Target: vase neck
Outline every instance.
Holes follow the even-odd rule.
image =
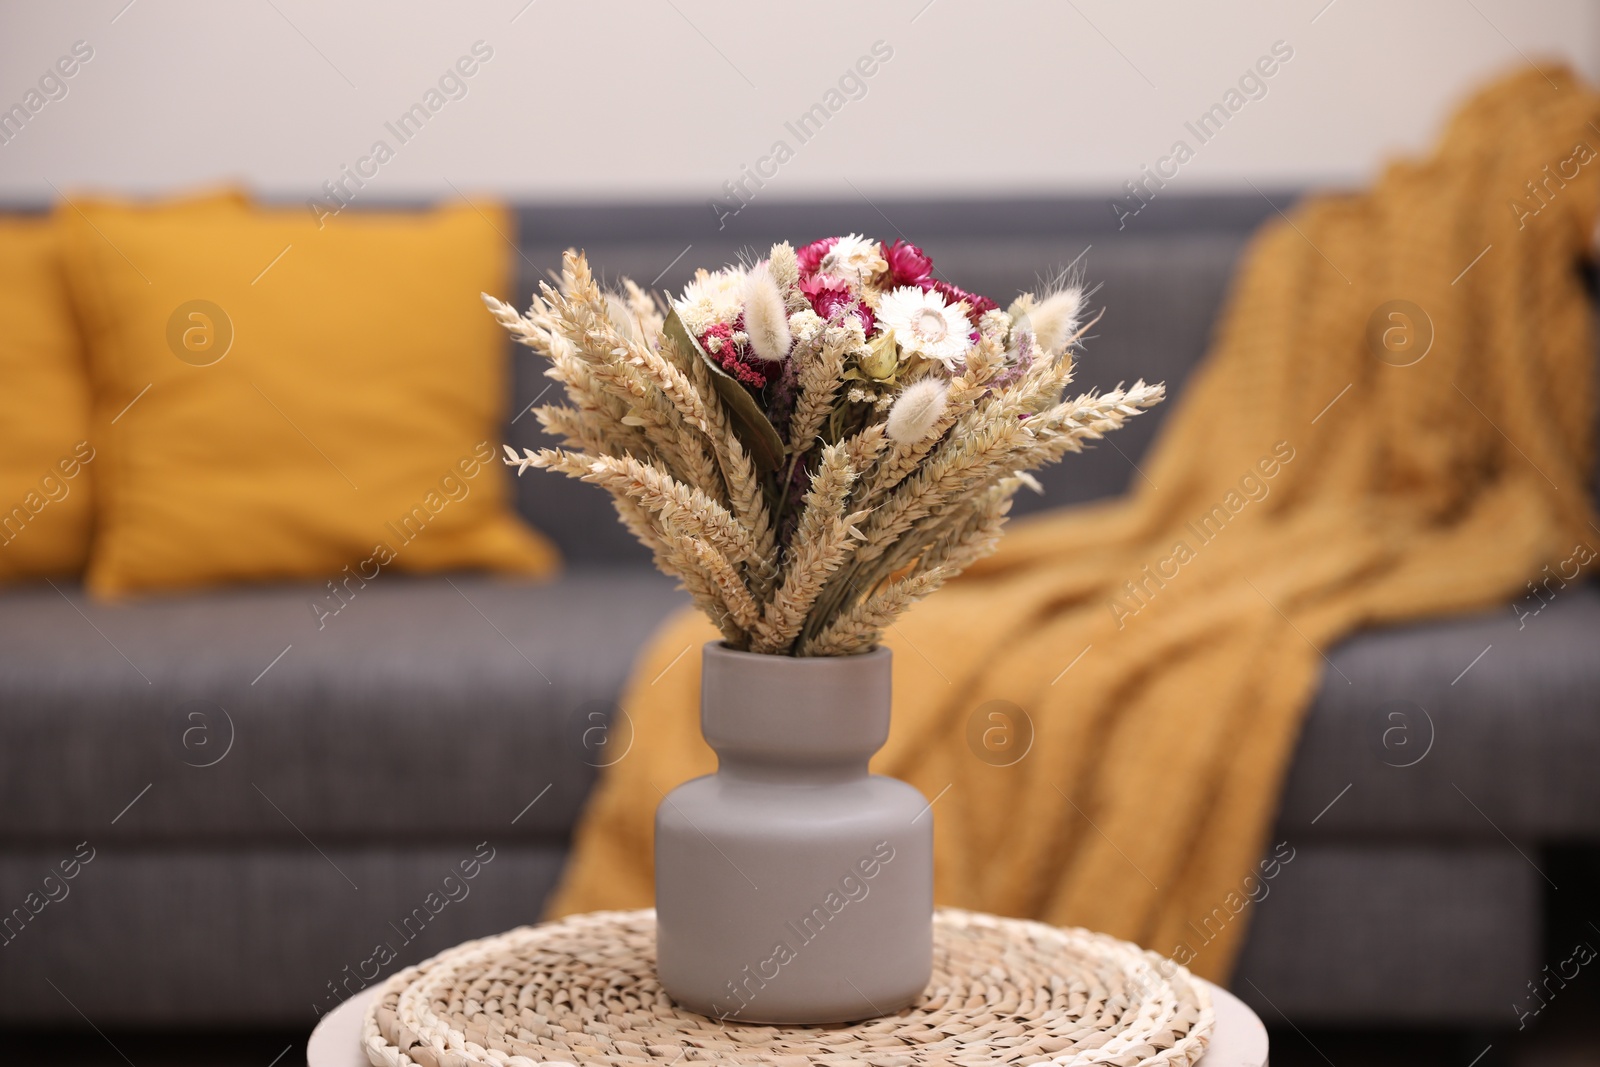
[[[846,780],[866,775],[869,758],[888,740],[891,657],[885,648],[854,656],[801,658],[744,653],[715,643],[704,646],[701,726],[706,741],[718,754],[721,773],[766,781],[823,782]]]

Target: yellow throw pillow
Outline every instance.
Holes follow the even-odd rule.
[[[69,282],[81,314],[94,378],[99,522],[86,582],[101,597],[235,580],[318,577],[346,590],[390,570],[422,572],[478,567],[532,576],[550,573],[558,563],[554,548],[512,513],[498,447],[507,395],[506,356],[498,326],[483,310],[477,294],[507,289],[511,219],[501,207],[465,205],[423,212],[347,213],[319,223],[302,209],[263,209],[209,201],[186,212],[82,201],[63,209]]]
[[[96,451],[89,441],[90,388],[78,328],[71,312],[61,258],[61,229],[50,217],[0,217],[0,583],[81,573],[88,557],[91,528],[90,484]]]

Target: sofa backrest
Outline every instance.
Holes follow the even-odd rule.
[[[595,270],[608,280],[626,276],[649,288],[677,291],[699,267],[718,267],[787,239],[799,243],[835,233],[863,232],[890,240],[901,236],[925,248],[944,278],[1004,303],[1076,261],[1096,290],[1091,305],[1107,309],[1081,361],[1076,387],[1103,388],[1139,378],[1166,382],[1175,398],[1208,342],[1233,266],[1250,234],[1274,210],[1259,195],[1158,199],[1119,229],[1104,199],[1062,199],[1050,201],[751,204],[720,228],[711,208],[691,205],[523,209],[520,213],[520,290],[513,302],[523,306],[539,279],[558,267],[565,247],[583,248]],[[553,537],[572,563],[648,559],[617,521],[604,491],[548,472],[530,471],[518,480],[518,505],[531,522]],[[1041,473],[1045,495],[1019,495],[1016,514],[1119,494],[1138,476],[1135,466],[1173,405],[1169,401],[1089,451]],[[520,415],[535,399],[556,397],[539,356],[520,348],[514,362],[515,402],[507,439],[518,447],[546,443],[533,417]]]

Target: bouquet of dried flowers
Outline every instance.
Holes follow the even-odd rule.
[[[551,360],[546,375],[564,384],[568,402],[534,409],[540,423],[566,447],[508,452],[508,465],[551,469],[608,488],[622,520],[739,650],[803,656],[843,655],[869,649],[898,614],[994,548],[1016,491],[1035,483],[1028,471],[1075,451],[1163,399],[1163,386],[1145,384],[1067,399],[1072,350],[1085,332],[1083,286],[1063,276],[1041,294],[1022,294],[1007,309],[934,276],[931,260],[917,246],[849,235],[794,248],[778,243],[760,262],[698,273],[677,299],[656,298],[625,279],[617,292],[598,285],[581,253],[567,252],[558,286],[544,284],[525,315],[485,294],[487,307],[515,338]]]

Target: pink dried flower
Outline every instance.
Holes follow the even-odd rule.
[[[908,285],[920,285],[931,276],[932,260],[920,248],[900,239],[892,245],[880,243],[883,258],[888,263],[888,280],[885,287],[890,289]]]
[[[934,290],[943,295],[950,304],[965,302],[968,308],[967,316],[970,322],[976,327],[981,316],[986,312],[998,308],[997,303],[990,299],[967,291],[940,279],[929,278],[918,284],[925,290]]]
[[[752,389],[757,390],[764,389],[768,382],[766,374],[751,363],[742,358],[736,347],[729,344],[721,354],[715,357],[720,366],[730,375]]]
[[[804,246],[796,252],[796,258],[803,276],[814,274],[817,270],[823,258],[838,242],[840,238],[836,236],[815,241]]]
[[[747,347],[736,343],[732,335],[743,330],[743,315],[732,323],[717,323],[707,329],[699,338],[702,347],[724,371],[752,389],[762,390],[781,373],[783,364],[756,360]]]
[[[708,328],[698,339],[702,347],[710,354],[714,356],[720,356],[731,340],[732,328],[728,323],[717,323]]]
[[[854,315],[860,320],[865,334],[870,336],[875,327],[876,318],[872,310],[863,304],[844,280],[828,275],[814,275],[801,281],[799,287],[810,303],[817,315],[830,322],[841,322],[845,315]]]

